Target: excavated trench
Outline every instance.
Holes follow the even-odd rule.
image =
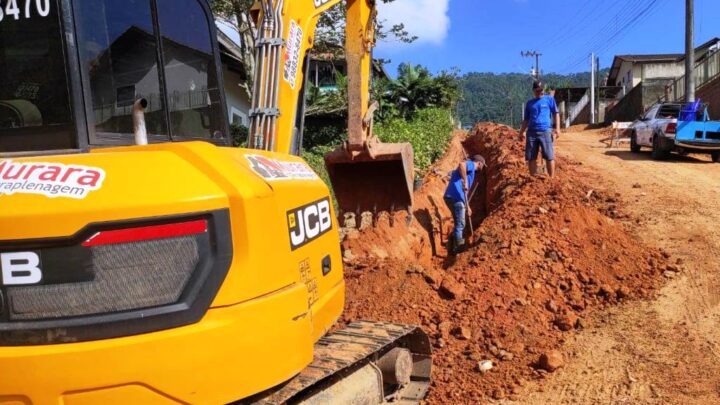
[[[509,166],[514,168],[518,162],[508,165],[509,154],[496,144],[481,136],[467,136],[462,132],[457,132],[444,157],[432,167],[422,181],[422,185],[415,193],[415,204],[412,216],[412,222],[408,223],[406,213],[380,213],[377,218],[368,212],[362,214],[359,222],[355,214],[345,215],[343,234],[344,238],[343,249],[348,262],[358,258],[369,258],[420,261],[428,265],[435,259],[448,258],[446,247],[448,235],[452,229],[452,216],[443,199],[444,194],[450,174],[467,157],[479,154],[486,158],[487,167],[477,178],[470,202],[472,213],[472,228],[477,232],[482,230],[482,224],[489,214],[503,204],[504,193],[508,187],[507,180]],[[470,233],[469,226],[465,235]]]
[[[346,265],[347,303],[343,321],[376,320],[420,325],[428,333],[434,346],[433,386],[429,402],[441,404],[475,404],[490,398],[517,398],[527,380],[544,379],[547,371],[539,367],[538,359],[549,351],[562,349],[562,343],[576,330],[584,327],[584,319],[599,308],[653,294],[667,265],[667,254],[646,246],[626,231],[622,223],[631,220],[622,214],[616,197],[583,180],[575,171],[576,162],[559,159],[560,175],[555,179],[532,178],[526,173],[522,148],[513,129],[493,124],[480,124],[468,135],[457,133],[446,154],[425,176],[423,185],[415,194],[414,220],[408,225],[405,213],[363,219],[358,227],[344,229],[343,252]],[[483,154],[488,164],[472,203],[475,242],[468,251],[456,256],[447,255],[444,243],[452,226],[451,214],[442,199],[450,172],[468,155]],[[479,361],[492,361],[494,366],[490,372],[479,372]]]

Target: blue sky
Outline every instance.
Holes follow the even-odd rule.
[[[589,70],[589,52],[600,52],[601,67],[609,67],[615,54],[648,53],[684,53],[684,34],[685,0],[403,0],[396,0],[394,4],[380,5],[380,18],[392,22],[404,21],[409,30],[421,38],[417,43],[406,45],[395,42],[379,43],[374,56],[392,60],[388,70],[393,75],[399,62],[410,62],[425,65],[435,72],[457,66],[464,72],[528,72],[535,60],[520,57],[520,51],[537,50],[542,53],[541,68],[544,72],[568,73]],[[720,0],[695,0],[695,44],[700,44],[713,37],[720,37]],[[647,8],[647,13],[633,25],[628,23]],[[628,25],[628,29],[618,32],[618,28]]]

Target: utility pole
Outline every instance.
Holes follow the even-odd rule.
[[[694,0],[686,0],[686,34],[685,43],[686,47],[685,66],[685,96],[686,102],[695,102],[695,82],[694,69],[695,61],[694,38]]]
[[[600,60],[599,56],[596,56],[595,61],[596,75],[595,73],[596,91],[596,123],[600,122],[600,108],[601,110],[600,103],[601,93],[600,89],[601,85],[600,72]]]
[[[529,51],[525,52],[521,52],[521,56],[524,57],[535,57],[535,68],[534,77],[536,80],[540,80],[541,76],[539,63],[539,59],[542,54],[537,51]]]
[[[596,61],[594,52],[591,55],[591,83],[590,88],[591,92],[590,97],[590,123],[595,125],[595,71],[596,73],[595,66]]]

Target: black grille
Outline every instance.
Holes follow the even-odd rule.
[[[706,131],[706,139],[716,140],[720,140],[720,132],[712,132],[708,131],[707,133]]]
[[[30,345],[75,342],[124,336],[160,330],[198,322],[207,311],[229,269],[232,258],[232,243],[228,209],[200,214],[116,223],[92,225],[70,238],[13,242],[0,242],[0,252],[33,252],[39,255],[42,261],[43,278],[41,284],[22,286],[0,286],[0,345]],[[91,245],[83,244],[95,235],[108,231],[131,229],[137,227],[182,223],[187,221],[207,221],[207,231],[194,234],[136,241]]]
[[[93,247],[91,248],[93,280],[88,282],[8,288],[11,320],[33,320],[59,318],[109,313],[165,305],[177,302],[199,260],[198,242],[194,236]]]

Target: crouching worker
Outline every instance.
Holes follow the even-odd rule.
[[[484,157],[480,155],[476,155],[471,160],[467,160],[459,164],[458,168],[452,172],[449,184],[444,195],[444,199],[452,214],[454,222],[454,226],[453,231],[448,239],[448,248],[450,253],[457,253],[461,251],[465,248],[465,242],[463,233],[466,225],[466,217],[471,215],[468,192],[476,179],[475,175],[486,167],[486,163]]]

